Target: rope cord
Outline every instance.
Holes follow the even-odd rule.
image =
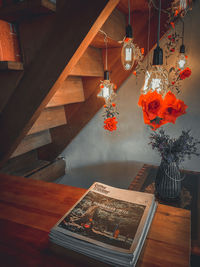
[[[148,37],[147,44],[147,70],[149,67],[149,54],[150,50],[149,52],[150,46],[150,29],[151,15],[151,1],[149,1],[148,6],[149,10],[148,23],[148,35],[147,39]]]
[[[129,13],[128,19],[128,23],[130,26],[130,0],[128,0],[128,15]]]
[[[184,21],[181,17],[182,27],[182,46],[184,43],[184,30],[185,28]]]
[[[157,37],[157,46],[159,46],[160,34],[160,22],[161,8],[161,0],[159,0],[159,7],[158,14],[159,12],[158,17],[158,22]]]
[[[103,34],[104,34],[104,39],[106,52],[105,65],[105,70],[109,69],[107,67],[107,48],[108,38],[107,40],[108,37],[106,33],[102,30],[98,30]]]

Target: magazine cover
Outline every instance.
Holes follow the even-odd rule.
[[[95,183],[64,217],[57,223],[55,230],[85,241],[93,243],[97,245],[123,252],[132,253],[137,244],[138,240],[141,235],[150,207],[154,199],[153,195],[132,191],[114,188],[100,183]]]

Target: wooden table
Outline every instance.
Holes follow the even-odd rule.
[[[0,174],[0,266],[21,266],[32,266],[36,267],[41,266],[54,266],[58,267],[67,266],[86,266],[86,265],[76,263],[69,258],[60,256],[53,253],[49,250],[48,234],[50,230],[58,220],[83,194],[87,190],[78,188],[39,181]],[[166,206],[159,204],[151,227],[137,266],[160,266],[164,267],[189,266],[190,248],[190,212],[186,210]]]

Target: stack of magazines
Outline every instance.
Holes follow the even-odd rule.
[[[99,183],[94,183],[83,196],[63,217],[51,230],[49,236],[51,242],[64,248],[69,249],[87,256],[114,266],[135,266],[151,224],[157,205],[155,201],[154,195],[151,194],[116,188]]]

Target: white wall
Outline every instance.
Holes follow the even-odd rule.
[[[137,105],[140,93],[140,89],[143,85],[144,77],[141,77],[136,85],[135,75],[131,75],[123,84],[119,90],[116,102],[118,107],[119,115],[118,131],[112,133],[108,132],[103,129],[103,120],[102,116],[103,110],[102,108],[64,151],[62,156],[66,157],[67,171],[69,174],[74,169],[83,167],[112,162],[133,162],[131,161],[159,164],[160,159],[157,153],[153,151],[148,144],[149,140],[148,137],[151,131],[143,122],[143,117],[141,108]],[[163,127],[170,134],[174,136],[180,135],[182,129],[191,129],[194,136],[200,138],[200,28],[200,4],[196,1],[194,6],[192,12],[185,17],[185,44],[188,50],[188,58],[192,72],[192,76],[184,81],[179,97],[188,105],[187,114],[178,118],[176,124],[168,124]],[[191,161],[187,160],[184,164],[184,168],[188,169],[200,171],[200,158],[194,156]]]

